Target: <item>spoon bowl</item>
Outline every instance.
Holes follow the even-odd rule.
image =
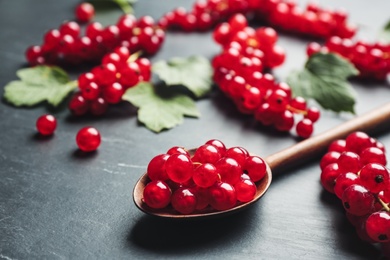
[[[173,219],[193,219],[219,217],[234,213],[248,207],[258,201],[267,191],[272,181],[272,175],[297,165],[303,162],[314,158],[324,153],[331,142],[337,139],[344,138],[351,133],[357,131],[363,131],[371,134],[375,131],[387,129],[390,123],[390,103],[389,103],[360,116],[359,116],[325,132],[300,142],[292,146],[265,158],[267,165],[267,173],[264,178],[256,183],[257,189],[254,199],[245,203],[240,203],[228,210],[218,211],[208,208],[193,214],[181,214],[177,212],[170,206],[163,209],[153,209],[147,206],[143,201],[143,191],[149,180],[147,173],[143,174],[136,184],[133,191],[133,199],[135,204],[141,211],[154,216]],[[194,149],[189,151],[193,155]]]

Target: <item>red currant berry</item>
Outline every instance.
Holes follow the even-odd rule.
[[[380,243],[389,242],[390,240],[390,216],[389,212],[383,211],[379,211],[381,212],[376,212],[372,214],[368,217],[366,221],[365,226],[368,236],[376,242],[382,242]]]
[[[305,116],[305,117],[309,119],[314,123],[320,118],[320,110],[318,108],[314,107],[309,107],[311,108],[308,108],[307,112]]]
[[[43,115],[39,117],[36,122],[36,127],[38,131],[41,135],[51,135],[53,134],[55,130],[57,125],[57,121],[55,117],[51,115]]]
[[[344,139],[334,140],[329,146],[328,149],[329,153],[331,151],[333,151],[341,153],[345,151],[346,151],[346,143]]]
[[[179,189],[175,191],[172,195],[171,200],[172,207],[176,210],[182,214],[189,214],[193,212],[196,208],[197,203],[197,199],[193,192],[190,189],[186,188],[179,188]]]
[[[167,160],[165,164],[166,172],[170,180],[171,180],[177,183],[184,183],[188,181],[192,178],[193,174],[193,165],[190,158],[187,156],[183,154],[172,154]]]
[[[216,147],[210,144],[204,144],[197,149],[192,159],[193,162],[207,163],[211,163],[213,164],[217,162],[221,157],[221,155]]]
[[[267,167],[265,161],[261,158],[257,156],[250,156],[246,158],[244,166],[244,170],[248,175],[251,179],[251,180],[255,182],[259,181],[265,177],[267,171]]]
[[[76,93],[72,98],[69,103],[68,106],[71,112],[75,115],[80,116],[78,115],[83,115],[88,111],[89,105],[88,101],[80,94],[82,93]]]
[[[374,209],[374,205],[375,199],[372,193],[362,186],[357,184],[354,184],[346,188],[342,196],[343,205],[346,211],[350,213],[358,216],[362,216],[370,213]]]
[[[373,193],[378,193],[383,190],[385,190],[387,186],[388,187],[390,182],[389,178],[390,178],[388,169],[382,165],[375,163],[370,163],[366,165],[360,170],[359,178],[360,177],[362,185]]]
[[[347,172],[349,173],[343,173],[338,176],[335,181],[334,192],[337,196],[337,197],[341,199],[344,191],[345,189],[354,184],[360,184],[360,180],[358,176],[354,173],[353,173]]]
[[[226,210],[232,208],[236,205],[237,199],[236,193],[234,187],[228,183],[220,182],[209,188],[210,201],[210,205],[216,210]]]
[[[360,156],[353,152],[348,151],[346,152],[341,153],[337,161],[340,171],[343,173],[349,172],[358,173],[361,168]]]
[[[168,185],[165,183],[161,181],[152,181],[146,185],[143,192],[143,201],[150,207],[155,209],[159,209],[164,208],[170,203],[171,199],[171,191]]]
[[[196,168],[195,167],[194,173],[192,178],[193,178],[194,183],[200,187],[205,188],[207,188],[213,185],[218,179],[219,178],[218,173],[216,168],[213,164],[207,163],[205,163]]]
[[[101,136],[99,132],[96,128],[90,127],[85,127],[81,129],[80,129],[76,136],[76,142],[80,150],[87,152],[95,151],[99,146],[101,142]]]
[[[296,127],[297,135],[303,138],[307,138],[312,134],[314,129],[313,128],[313,123],[310,119],[306,118],[305,118],[299,122],[298,123]]]
[[[358,154],[363,150],[368,147],[372,146],[372,144],[370,138],[366,133],[362,132],[355,132],[347,136],[346,141],[346,147],[348,151],[350,151],[354,152]]]
[[[247,155],[249,154],[240,147],[232,147],[228,149],[227,149],[224,156],[225,157],[231,158],[235,160],[239,165],[244,166],[246,161],[246,159]]]
[[[339,152],[331,151],[327,153],[321,158],[320,165],[320,169],[322,170],[328,165],[332,163],[336,163],[339,157],[340,157],[340,153]]]
[[[247,202],[252,201],[256,193],[256,187],[255,183],[251,180],[245,179],[241,179],[241,180],[237,182],[234,186],[234,188],[236,192],[237,200],[241,202]]]
[[[168,176],[165,170],[165,163],[169,157],[169,155],[167,154],[161,154],[156,156],[148,163],[147,170],[148,177],[152,180],[160,180],[164,181],[168,179]]]
[[[241,165],[239,165],[237,161],[231,158],[225,157],[222,158],[216,162],[215,167],[217,168],[217,172],[219,173],[221,177],[221,181],[224,182],[234,185],[240,178],[243,172]]]
[[[107,102],[102,98],[100,97],[95,100],[91,101],[90,106],[90,110],[91,114],[92,114],[97,116],[102,115],[107,111],[108,106]]]
[[[190,154],[189,153],[184,147],[174,146],[175,147],[171,147],[167,152],[167,154],[171,155],[174,154],[183,154],[189,157],[190,157]]]
[[[95,10],[93,5],[87,2],[84,2],[77,5],[75,11],[75,15],[77,20],[82,23],[86,23],[92,20],[95,14]]]
[[[115,104],[119,103],[122,99],[122,95],[124,94],[124,90],[121,84],[117,82],[114,82],[106,87],[103,91],[103,96],[106,102],[110,104]]]
[[[337,163],[331,163],[323,169],[321,173],[320,180],[322,185],[328,192],[333,193],[334,193],[334,189],[335,183],[336,178],[340,175],[340,172],[339,167]]]
[[[360,157],[362,165],[365,165],[369,163],[377,163],[382,165],[386,165],[387,162],[385,153],[380,149],[376,147],[369,147],[365,149],[360,153]]]
[[[210,139],[212,140],[208,140],[205,144],[210,144],[217,148],[218,150],[221,155],[221,156],[225,156],[224,155],[226,151],[226,147],[225,145],[222,141],[215,139]]]

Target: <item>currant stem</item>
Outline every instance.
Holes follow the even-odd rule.
[[[129,63],[136,61],[142,54],[142,50],[140,50],[136,52],[131,55],[130,56],[127,61]]]
[[[287,109],[292,112],[297,114],[301,114],[305,116],[307,113],[307,111],[305,110],[295,109],[297,108],[292,107],[289,105],[288,104]]]
[[[390,212],[390,208],[389,208],[388,204],[385,203],[381,198],[377,197],[377,199],[384,209],[388,212]]]

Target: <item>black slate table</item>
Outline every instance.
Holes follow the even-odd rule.
[[[298,141],[290,135],[280,134],[265,130],[250,117],[241,115],[227,98],[215,88],[210,97],[197,101],[197,106],[202,116],[198,119],[186,118],[180,126],[156,135],[137,123],[136,109],[128,104],[121,105],[102,118],[73,119],[66,108],[51,110],[44,106],[29,108],[16,108],[3,101],[0,106],[0,259],[241,259],[381,259],[380,247],[360,241],[345,217],[339,201],[333,196],[324,192],[319,182],[319,159],[309,161],[298,168],[290,169],[275,177],[269,191],[259,203],[247,210],[229,217],[207,221],[175,222],[160,220],[140,212],[132,202],[132,188],[152,157],[175,145],[195,147],[212,138],[220,139],[230,146],[243,146],[253,153],[266,156],[294,144]],[[15,71],[25,66],[24,51],[30,44],[40,44],[44,32],[59,25],[62,21],[73,18],[73,9],[79,1],[20,0],[12,1],[0,0],[0,85],[2,89],[7,82],[16,79]],[[344,7],[350,15],[350,20],[361,26],[358,37],[373,41],[389,18],[390,2],[383,0],[373,1],[321,0],[320,4],[329,8]],[[219,50],[209,33],[193,33],[169,32],[161,50],[151,61],[166,59],[176,56],[203,55],[211,59]],[[356,109],[358,115],[388,102],[390,95],[388,83],[374,83],[351,81],[358,94]],[[288,57],[284,65],[274,70],[274,75],[283,81],[291,70],[301,68],[306,60],[305,49],[309,40],[282,33],[278,43],[287,50]],[[102,145],[96,152],[84,157],[79,153],[74,140],[76,132],[85,125],[97,126],[102,135]],[[135,6],[136,16],[149,14],[155,18],[179,5],[189,8],[193,1],[165,1],[141,0]],[[52,112],[58,119],[58,129],[52,138],[39,138],[35,129],[35,121],[42,113]],[[315,128],[315,135],[354,117],[348,114],[337,114],[322,110],[322,118]],[[377,138],[390,148],[390,133],[385,131]],[[70,71],[73,78],[81,71]]]

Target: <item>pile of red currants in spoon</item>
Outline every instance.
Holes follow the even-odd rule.
[[[359,236],[365,241],[385,243],[390,241],[390,175],[389,170],[386,166],[387,161],[383,144],[373,138],[362,132],[354,132],[348,136],[343,140],[336,140],[329,146],[328,151],[321,160],[320,165],[322,170],[321,177],[321,182],[324,188],[328,191],[335,194],[341,200],[346,212],[347,218],[356,229]]]
[[[227,148],[224,143],[213,138],[193,151],[187,151],[186,149],[176,146],[169,149],[166,153],[155,156],[149,163],[147,169],[147,174],[150,181],[146,185],[143,192],[143,202],[150,208],[155,210],[168,209],[172,209],[178,214],[188,214],[204,212],[228,210],[239,204],[252,201],[256,193],[256,186],[255,182],[261,181],[267,173],[267,167],[265,161],[260,157],[249,154],[247,150],[241,147],[233,147]]]

